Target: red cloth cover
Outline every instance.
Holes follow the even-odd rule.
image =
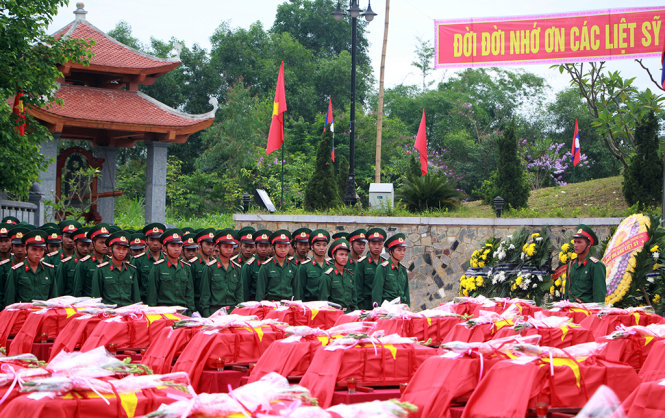
[[[256,381],[268,373],[275,372],[285,377],[294,376],[303,376],[309,367],[317,349],[322,346],[322,341],[315,336],[306,336],[297,341],[288,342],[284,340],[277,341],[269,346],[259,359],[249,377],[248,383]],[[321,337],[327,345],[327,337]]]
[[[496,323],[478,324],[470,327],[465,323],[460,323],[452,327],[449,333],[443,338],[443,343],[454,341],[469,342],[486,342],[493,338],[494,334],[505,327],[510,327],[514,324],[512,320],[502,320]]]
[[[552,316],[569,317],[573,323],[579,324],[593,312],[586,309],[573,307],[564,307],[559,310],[555,311],[549,310],[543,310],[543,313],[548,316]]]
[[[536,328],[532,327],[523,329],[518,332],[515,331],[513,327],[503,327],[494,335],[493,340],[516,335],[526,336],[538,334],[542,336],[539,345],[559,348],[563,348],[583,343],[594,341],[593,334],[588,330],[577,325],[570,325],[564,327],[544,328],[546,327]]]
[[[622,406],[626,414],[626,418],[641,418],[645,417],[654,418],[665,418],[665,386],[661,385],[656,382],[642,382],[622,404]]]
[[[423,317],[412,317],[404,319],[400,318],[378,318],[375,330],[384,330],[385,335],[397,334],[403,337],[411,337],[415,338],[419,341],[428,341],[431,337],[433,345],[440,345],[451,329],[465,319],[463,317],[433,317],[429,318]]]
[[[15,336],[19,332],[25,321],[29,313],[38,309],[34,309],[5,309],[0,312],[0,346],[5,347],[7,346],[7,340]]]
[[[248,327],[233,327],[216,330],[207,331],[196,333],[187,345],[174,365],[172,371],[183,371],[188,373],[193,387],[197,389],[202,370],[216,370],[216,360],[221,357],[226,364],[233,363],[245,363],[256,362],[272,343],[285,337],[284,330],[280,327],[272,325],[265,325],[255,329]]]
[[[658,381],[665,378],[665,340],[661,340],[653,343],[651,348],[639,372],[639,376],[643,382],[652,381]]]
[[[117,344],[117,349],[136,348],[147,348],[163,328],[172,326],[175,322],[187,317],[177,314],[166,314],[142,315],[128,315],[120,317],[113,317],[99,322],[90,335],[82,345],[81,351],[88,351],[101,346],[106,346],[111,343]]]
[[[624,325],[627,327],[637,325],[645,326],[656,323],[663,323],[664,319],[658,315],[641,312],[634,312],[630,313],[611,313],[600,316],[595,313],[590,315],[580,323],[581,326],[592,331],[595,338],[601,337],[609,334],[616,330],[617,326]]]
[[[282,308],[273,310],[266,312],[265,319],[274,319],[288,324],[292,326],[307,326],[313,328],[328,329],[334,326],[338,318],[344,315],[343,310],[334,309],[312,310],[308,307],[304,306],[291,306],[287,309]]]
[[[624,338],[613,339],[603,338],[596,339],[600,343],[607,343],[600,356],[609,361],[620,363],[624,363],[629,365],[638,371],[641,369],[650,351],[657,341],[661,341],[663,338],[653,337],[648,337],[636,335],[629,335]]]
[[[319,405],[325,408],[330,406],[333,393],[337,384],[346,388],[347,378],[357,378],[358,385],[381,386],[398,385],[409,381],[419,366],[428,358],[436,354],[435,349],[417,344],[374,345],[366,343],[347,349],[329,350],[321,349],[317,351],[311,364],[300,383],[304,387],[310,389],[312,395],[318,399]]]
[[[249,316],[256,315],[259,321],[265,319],[266,315],[270,312],[276,309],[276,307],[270,306],[261,305],[254,307],[238,307],[233,310],[233,314],[238,315],[245,316]]]
[[[171,327],[164,327],[159,333],[145,353],[142,358],[141,363],[149,367],[156,374],[165,374],[170,372],[175,359],[178,358],[188,343],[190,342],[194,335],[200,332],[201,327],[182,327],[175,329]]]
[[[54,341],[50,357],[51,360],[61,351],[72,352],[81,347],[90,335],[99,322],[103,319],[108,318],[108,316],[99,314],[101,315],[87,316],[80,316],[69,322],[58,335]]]
[[[11,356],[31,352],[33,342],[39,342],[43,333],[49,334],[47,339],[54,340],[68,323],[74,318],[81,316],[75,308],[53,308],[51,309],[30,312],[27,316],[23,325],[14,338],[8,353]]]

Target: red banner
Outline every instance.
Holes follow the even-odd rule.
[[[665,7],[640,8],[596,11],[549,15],[495,18],[485,18],[448,21],[435,20],[435,64],[436,68],[449,67],[467,67],[521,64],[535,64],[609,60],[656,56],[662,53],[665,30],[662,26],[661,14],[665,14]]]
[[[643,247],[645,243],[649,240],[648,232],[643,232],[615,246],[607,253],[603,256],[602,261],[606,265],[610,263],[617,258],[627,253]]]

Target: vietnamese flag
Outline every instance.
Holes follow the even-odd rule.
[[[575,123],[573,143],[572,144],[571,158],[574,166],[576,166],[580,162],[581,156],[580,146],[579,141],[578,120],[576,119]]]
[[[18,119],[17,124],[17,130],[20,136],[25,136],[26,119],[24,111],[23,100],[22,101],[23,93],[20,91],[16,94],[14,104],[13,111],[17,116]]]
[[[416,138],[414,145],[415,149],[419,151],[420,155],[420,159],[422,176],[425,176],[427,173],[428,159],[427,149],[426,126],[425,110],[423,109],[422,117]]]
[[[334,131],[334,127],[333,112],[331,100],[329,97],[329,105],[323,130],[325,132],[326,127],[330,124],[330,131],[332,134],[332,149],[331,156],[333,163],[335,160],[335,154]]]
[[[287,109],[285,95],[284,72],[284,64],[282,60],[279,71],[273,108],[272,119],[267,143],[266,152],[268,155],[272,152],[280,148],[284,141],[283,120],[283,114]]]

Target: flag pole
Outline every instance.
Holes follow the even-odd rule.
[[[284,209],[283,208],[284,202],[284,156],[285,140],[282,144],[281,165],[281,191],[280,210]]]

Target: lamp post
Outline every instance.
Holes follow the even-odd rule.
[[[493,201],[496,214],[497,217],[501,217],[502,210],[504,205],[505,201],[501,196],[496,196]]]
[[[349,0],[349,9],[346,10],[351,17],[352,25],[352,49],[351,54],[352,58],[351,79],[350,130],[350,139],[349,172],[346,192],[345,197],[345,203],[353,206],[356,202],[355,179],[355,104],[356,82],[356,68],[357,18],[360,16],[364,17],[368,22],[372,21],[376,14],[371,8],[371,1],[368,0],[368,8],[364,11],[360,9],[358,0]],[[344,11],[341,8],[340,0],[338,0],[336,9],[332,14],[337,21],[341,21],[345,15]]]

